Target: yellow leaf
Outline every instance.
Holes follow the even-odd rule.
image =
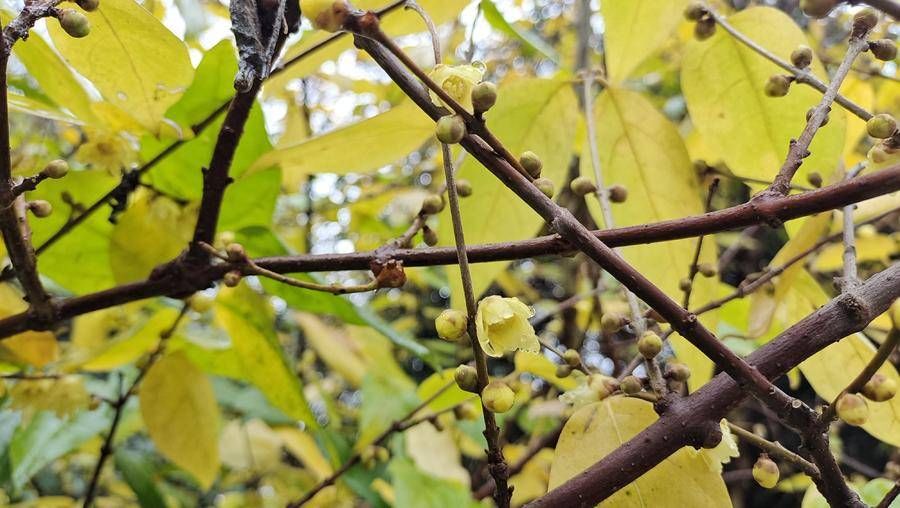
[[[543,176],[552,180],[559,189],[563,184],[571,158],[578,116],[577,102],[570,82],[561,77],[556,79],[517,79],[500,86],[497,103],[486,116],[488,126],[514,155],[529,150],[540,156],[543,163]],[[471,181],[474,193],[465,199],[461,210],[467,244],[473,244],[509,240],[519,240],[535,236],[543,223],[543,219],[472,157],[468,157],[458,170],[459,177]],[[482,293],[509,262],[476,263],[470,267],[476,296]],[[448,267],[447,272],[451,288],[451,297],[454,307],[463,307],[462,290],[458,267]],[[449,206],[440,216],[439,239],[445,245],[452,245],[453,237]]]
[[[42,367],[57,360],[59,356],[59,348],[56,337],[52,332],[44,332],[28,331],[4,339],[0,345],[0,360],[17,364],[25,364],[37,367]],[[0,318],[24,311],[29,307],[17,291],[8,283],[2,283],[0,287]]]
[[[304,396],[300,380],[286,359],[273,329],[274,316],[271,309],[265,299],[244,284],[233,289],[225,288],[218,295],[215,310],[215,321],[230,335],[236,367],[240,369],[241,378],[258,387],[263,393],[272,405],[282,410],[286,415],[303,422],[312,427],[317,426]]]
[[[183,353],[178,352],[163,357],[149,369],[140,387],[140,409],[149,435],[160,452],[175,464],[193,475],[204,490],[210,487],[218,474],[220,463],[218,446],[219,412],[212,385],[206,375],[190,362]]]
[[[658,419],[651,404],[637,399],[615,396],[584,407],[571,416],[565,425],[556,448],[556,454],[550,470],[549,489],[555,488],[607,455]],[[731,507],[729,495],[721,476],[710,469],[700,453],[687,448],[683,448],[630,484],[622,488],[603,503],[603,507],[640,507],[653,506],[654,508],[700,506]]]
[[[106,344],[91,358],[80,367],[85,371],[104,371],[111,370],[134,361],[153,348],[159,342],[161,333],[169,329],[175,321],[179,312],[172,308],[164,308],[155,313],[152,317],[127,331]]]
[[[856,237],[856,255],[857,262],[877,262],[888,263],[891,255],[898,253],[898,244],[896,240],[886,235],[878,234],[872,237]],[[843,264],[844,247],[842,243],[833,243],[824,248],[816,258],[812,268],[817,271],[822,272],[841,271]]]
[[[190,240],[195,220],[195,214],[165,197],[153,197],[146,193],[137,195],[130,207],[120,215],[111,235],[109,251],[111,268],[117,283],[126,283],[145,279],[155,267],[176,257]],[[167,241],[160,240],[168,237]]]
[[[612,87],[598,97],[593,113],[596,125],[596,140],[605,185],[620,184],[628,188],[627,202],[611,205],[616,227],[683,217],[703,213],[705,190],[701,190],[683,141],[674,126],[641,95],[621,88]],[[687,276],[696,243],[694,238],[654,245],[626,247],[622,251],[625,259],[644,275],[656,284],[670,297],[680,302],[683,297],[678,282]],[[692,370],[689,387],[694,390],[709,380],[713,374],[712,362],[683,338],[673,335],[671,341],[677,357]],[[697,276],[691,296],[694,305],[714,299],[717,288],[716,280]],[[594,175],[589,147],[585,145],[581,158],[581,174],[592,179]],[[701,253],[701,262],[715,262],[716,246],[708,238]],[[604,224],[597,199],[588,198],[588,206],[598,224]],[[716,313],[707,313],[701,317],[704,325],[715,328]]]
[[[311,435],[295,427],[276,427],[275,430],[281,438],[285,447],[293,456],[299,460],[315,475],[317,480],[322,480],[332,473],[333,469],[327,459],[323,456],[314,439]]]
[[[875,96],[872,83],[858,78],[851,73],[846,77],[841,89],[841,94],[862,107],[871,111],[874,105]],[[861,138],[866,134],[866,122],[854,115],[846,115],[847,121],[844,151],[845,163],[852,164],[857,162],[851,158],[857,154],[856,147]]]
[[[222,463],[234,470],[249,470],[257,474],[263,474],[274,470],[281,464],[281,453],[282,441],[281,436],[257,417],[245,422],[238,420],[230,420],[223,429],[219,441],[219,451]]]
[[[624,81],[635,68],[662,46],[682,19],[682,12],[688,0],[606,0],[600,5],[605,27],[604,34],[606,66],[610,79],[617,83]]]
[[[404,434],[406,442],[406,452],[420,470],[434,477],[456,481],[464,485],[468,488],[470,484],[470,475],[460,462],[460,453],[449,430],[439,431],[430,422],[424,422],[407,430]]]
[[[88,37],[78,39],[68,36],[54,20],[47,25],[55,46],[69,64],[92,83],[108,102],[131,114],[145,129],[155,132],[167,108],[175,102],[192,80],[193,70],[185,45],[156,18],[133,0],[104,0],[96,11],[85,13],[91,25],[91,31]]]
[[[721,29],[710,40],[689,42],[681,74],[683,92],[693,123],[710,146],[719,154],[734,173],[740,176],[771,180],[777,173],[787,154],[790,140],[800,135],[806,124],[805,115],[809,108],[819,103],[822,95],[810,87],[793,84],[787,97],[769,98],[763,92],[768,77],[786,72],[749,49]],[[768,7],[754,7],[740,12],[729,18],[734,27],[762,46],[784,59],[800,44],[811,45],[800,28],[784,12]],[[840,107],[835,106],[830,114],[830,122],[818,132],[810,149],[812,155],[805,159],[795,180],[803,183],[807,172],[817,171],[824,177],[831,174],[844,148],[845,114]],[[814,58],[811,68],[816,75],[825,76],[822,65]]]
[[[276,165],[281,167],[284,185],[291,189],[297,188],[308,174],[328,172],[333,173],[363,172],[392,163],[420,147],[434,132],[434,122],[409,100],[377,116],[351,124],[289,146],[282,146],[265,154],[252,165],[251,171],[262,170]],[[365,153],[366,157],[359,157],[359,153]],[[289,131],[284,136],[293,136]]]
[[[514,358],[515,366],[517,371],[530,373],[547,381],[563,391],[570,390],[577,386],[576,380],[571,376],[561,378],[556,375],[557,365],[541,354],[525,351],[517,351]]]
[[[417,397],[423,401],[431,397],[445,386],[449,384],[449,388],[445,389],[441,394],[436,396],[418,415],[424,414],[424,409],[430,410],[430,412],[435,413],[449,409],[464,401],[476,399],[477,396],[471,393],[463,391],[455,382],[454,374],[455,369],[449,368],[440,372],[436,372],[421,382],[416,391]],[[481,411],[480,403],[476,403],[471,405],[479,414]]]

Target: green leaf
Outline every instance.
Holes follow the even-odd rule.
[[[86,371],[108,371],[135,361],[158,344],[162,332],[169,329],[176,320],[178,313],[174,308],[162,308],[147,319],[141,319],[134,326],[105,343],[102,348],[95,352],[94,351],[79,368]]]
[[[674,125],[669,121],[641,94],[611,86],[597,98],[593,112],[596,128],[596,141],[605,185],[620,184],[627,188],[628,198],[624,203],[611,205],[615,226],[626,226],[679,218],[704,213],[704,191],[700,187],[683,141]],[[676,301],[683,300],[678,281],[687,276],[696,244],[696,239],[685,239],[660,244],[626,247],[621,250],[627,261]],[[709,380],[713,373],[713,363],[683,337],[673,335],[671,341],[677,357],[691,368],[690,388],[694,390]],[[715,297],[716,281],[699,276],[695,279],[692,295],[692,303],[705,302]],[[582,151],[580,173],[594,180],[589,146],[585,145]],[[715,243],[707,240],[701,253],[701,262],[714,262],[716,255]],[[597,198],[589,197],[587,203],[596,223],[604,224]],[[702,323],[715,330],[715,312],[702,315]]]
[[[694,125],[710,148],[720,157],[736,175],[767,180],[774,178],[786,157],[791,139],[800,135],[806,124],[805,113],[821,101],[821,94],[808,86],[793,84],[788,96],[777,98],[766,97],[764,87],[768,77],[786,72],[743,45],[720,28],[710,40],[689,42],[681,73],[684,96]],[[811,45],[800,28],[784,12],[768,7],[752,7],[732,16],[728,19],[740,32],[785,60],[798,45]],[[811,156],[805,159],[795,179],[804,182],[807,172],[816,171],[825,176],[832,174],[842,152],[844,143],[845,113],[840,107],[835,106],[825,127],[819,130],[810,148]],[[826,75],[821,65],[815,58],[810,69],[819,77]]]
[[[314,417],[307,404],[299,377],[295,374],[278,341],[273,328],[274,316],[265,299],[244,284],[233,289],[225,288],[220,292],[216,302],[215,317],[216,321],[231,337],[233,353],[242,378],[260,389],[270,403],[292,418],[302,421],[312,428],[317,427]]]
[[[233,231],[251,226],[267,226],[271,224],[273,215],[280,190],[281,175],[279,168],[272,168],[259,172],[246,175],[227,187],[223,200],[224,206],[221,211],[218,226],[219,231]]]
[[[543,176],[552,180],[559,190],[565,179],[571,158],[578,119],[578,105],[571,84],[564,75],[554,79],[518,79],[500,87],[497,104],[486,114],[488,126],[514,155],[529,150],[537,154],[543,161]],[[498,179],[473,158],[469,156],[458,170],[459,177],[471,181],[474,193],[466,198],[461,209],[467,244],[474,244],[510,240],[520,240],[534,236],[544,223],[541,217],[522,201]],[[508,262],[472,264],[471,270],[476,296],[483,292],[497,275],[507,266]],[[458,308],[463,305],[462,291],[458,267],[448,267],[447,271],[453,305]],[[440,216],[439,239],[445,245],[452,245],[454,236],[448,206]]]
[[[276,165],[282,168],[285,188],[297,189],[306,176],[315,173],[338,173],[361,172],[381,167],[395,162],[424,144],[434,134],[434,122],[409,100],[383,113],[336,129],[321,135],[270,151],[253,164],[253,170],[264,169]],[[283,136],[293,136],[289,131]],[[360,157],[360,153],[365,153],[365,157]]]
[[[363,379],[362,388],[362,404],[360,416],[360,432],[354,447],[358,452],[373,443],[376,437],[389,427],[394,420],[401,418],[418,404],[418,398],[415,394],[415,386],[409,378],[400,371],[388,373],[377,370],[370,370]]]
[[[662,46],[682,20],[682,12],[689,0],[607,0],[600,3],[601,12],[604,22],[604,46],[607,72],[611,80],[618,83],[623,81],[644,61]]]
[[[156,470],[153,463],[147,454],[129,450],[122,448],[118,448],[114,456],[116,469],[119,471],[125,481],[135,494],[142,508],[166,508],[166,504],[162,494],[156,486],[155,482]]]
[[[205,52],[194,74],[193,81],[178,101],[170,107],[166,113],[166,117],[185,127],[190,127],[200,122],[230,99],[234,94],[233,80],[238,70],[237,60],[232,42],[226,38]]]
[[[55,20],[47,24],[54,44],[66,61],[98,89],[106,101],[129,115],[150,132],[157,132],[166,109],[175,102],[192,80],[193,70],[186,46],[156,18],[133,0],[105,0],[96,11],[84,13],[90,22],[91,30],[89,37],[76,39],[67,35]]]
[[[469,491],[462,483],[452,480],[436,478],[423,472],[416,467],[411,460],[404,458],[397,458],[392,460],[388,468],[396,497],[395,506],[404,506],[422,508],[466,507],[482,506],[472,500]]]
[[[652,404],[638,399],[615,396],[583,407],[570,417],[563,429],[556,447],[556,454],[550,469],[549,489],[555,488],[612,452],[657,420]],[[671,507],[702,506],[731,507],[731,500],[721,475],[707,464],[702,453],[689,448],[683,448],[604,501],[604,507]]]
[[[218,475],[220,464],[218,444],[219,420],[219,411],[212,386],[207,376],[180,351],[165,356],[150,367],[141,383],[140,398],[141,413],[149,435],[162,454],[178,466],[193,475],[204,490],[209,488]]]
[[[56,417],[52,412],[43,411],[36,414],[26,427],[17,430],[10,444],[9,457],[11,468],[11,483],[13,491],[17,491],[27,483],[38,471],[58,458],[74,450],[88,440],[108,428],[109,420],[104,411],[80,412],[75,417],[63,420]]]
[[[524,54],[534,53],[538,53],[553,61],[558,63],[559,58],[554,48],[546,42],[534,31],[522,28],[507,21],[494,3],[490,0],[481,0],[480,5],[485,18],[489,22],[491,26],[510,37],[520,42],[523,46],[522,50]]]

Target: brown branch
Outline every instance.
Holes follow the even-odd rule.
[[[900,480],[898,480],[879,503],[875,508],[889,508],[893,502],[900,494]]]
[[[560,436],[563,426],[561,423],[556,428],[532,442],[521,458],[509,466],[509,475],[512,476],[519,473],[530,460],[540,452],[543,448],[554,446]],[[494,489],[495,484],[493,479],[489,479],[479,487],[474,494],[475,499],[481,500],[489,496]]]
[[[693,439],[685,429],[692,429],[709,422],[717,422],[746,397],[747,393],[728,375],[721,373],[695,393],[678,401],[654,423],[601,460],[529,505],[533,508],[563,506],[571,507],[592,506],[619,490],[684,446],[690,445]],[[895,264],[849,292],[841,295],[808,316],[750,355],[747,360],[769,379],[778,378],[814,354],[844,337],[861,330],[873,319],[885,311],[900,294],[900,264]]]

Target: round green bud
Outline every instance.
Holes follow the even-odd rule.
[[[581,357],[578,351],[574,349],[568,349],[563,354],[563,359],[569,367],[578,368],[581,364]]]
[[[515,400],[515,393],[507,384],[502,381],[491,381],[482,391],[481,396],[483,405],[492,412],[497,413],[503,413],[508,411],[513,407]]]
[[[820,188],[823,183],[823,179],[820,173],[813,171],[815,172],[810,172],[807,176],[807,180],[810,185],[816,188]]]
[[[570,188],[577,196],[585,196],[596,192],[597,188],[594,182],[586,176],[577,176],[570,184]]]
[[[718,273],[716,268],[714,264],[708,263],[700,263],[698,266],[699,273],[705,277],[710,278],[715,277]]]
[[[870,400],[877,402],[883,402],[892,399],[896,394],[898,389],[898,385],[895,379],[891,378],[879,373],[875,373],[872,377],[864,386],[861,393]]]
[[[679,288],[682,292],[686,292],[691,290],[693,286],[693,281],[689,278],[682,278],[679,282]]]
[[[533,178],[539,178],[542,170],[542,161],[534,152],[526,151],[520,155],[519,162],[529,175]]]
[[[710,17],[702,17],[694,26],[694,38],[700,41],[706,40],[714,35],[716,30],[716,21]]]
[[[868,153],[868,158],[872,160],[872,162],[880,164],[888,161],[891,157],[891,152],[885,147],[883,143],[880,143],[873,146]]]
[[[872,137],[882,139],[891,137],[897,129],[897,123],[891,114],[883,113],[874,115],[874,116],[867,121],[866,126],[868,134]]]
[[[654,331],[645,331],[637,342],[638,350],[643,357],[647,359],[651,359],[656,357],[661,352],[663,344],[662,339]]]
[[[880,39],[869,42],[869,49],[876,58],[883,61],[891,61],[897,58],[897,47],[893,40],[887,39]]]
[[[468,180],[462,179],[455,181],[455,183],[457,194],[461,197],[467,197],[471,195],[473,191],[471,183]]]
[[[807,67],[811,64],[813,55],[811,48],[805,45],[801,45],[791,53],[790,58],[792,64],[797,67],[802,69]]]
[[[554,194],[555,190],[553,182],[547,178],[542,177],[534,180],[534,185],[548,198],[552,198]]]
[[[557,366],[555,375],[559,378],[565,378],[571,375],[573,370],[571,366],[564,364]]]
[[[189,302],[190,308],[196,312],[201,313],[205,313],[212,309],[214,303],[213,299],[205,295],[201,294],[195,294],[190,297]]]
[[[800,0],[800,7],[804,14],[811,17],[820,18],[827,16],[830,11],[835,7],[839,0]]]
[[[363,449],[360,453],[360,459],[364,467],[368,469],[371,469],[375,466],[377,461],[376,456],[376,445],[370,445]]]
[[[57,159],[48,163],[41,172],[43,174],[48,178],[55,179],[63,178],[69,172],[69,165],[65,160]]]
[[[702,18],[707,14],[706,8],[703,2],[697,1],[693,1],[687,5],[683,12],[685,19],[689,21],[698,21]]]
[[[454,372],[454,378],[458,387],[464,391],[473,393],[477,393],[478,387],[477,371],[474,367],[467,365],[459,365]]]
[[[96,10],[99,6],[99,0],[75,0],[77,5],[87,12],[91,12]]]
[[[627,200],[628,194],[627,188],[625,186],[618,184],[614,184],[607,189],[608,193],[609,199],[612,203],[623,203]]]
[[[70,36],[74,38],[79,38],[87,36],[90,31],[90,25],[89,21],[85,15],[78,11],[73,9],[61,9],[58,14],[58,18],[61,28]]]
[[[388,450],[384,447],[380,446],[376,446],[374,455],[375,459],[379,462],[386,462],[390,458],[390,454]]]
[[[622,379],[620,384],[622,391],[626,394],[632,395],[640,392],[643,388],[643,384],[640,379],[633,375],[629,375]]]
[[[688,366],[682,363],[674,362],[667,363],[665,377],[680,382],[684,382],[691,377],[691,372]]]
[[[52,214],[53,209],[51,204],[45,200],[36,200],[28,202],[27,206],[30,211],[36,216],[34,217],[43,218],[47,217]]]
[[[613,313],[605,313],[601,315],[600,323],[601,331],[608,333],[614,333],[619,331],[625,325],[625,321],[620,315]]]
[[[242,244],[234,242],[227,245],[225,250],[229,260],[233,262],[238,262],[246,260],[247,254],[245,249]]]
[[[446,144],[452,144],[459,143],[466,134],[466,126],[463,118],[457,115],[449,115],[441,117],[437,122],[436,127],[436,136],[439,141]]]
[[[422,235],[424,243],[428,246],[435,246],[438,242],[438,237],[437,232],[433,229],[425,225],[422,230]]]
[[[485,81],[475,85],[472,90],[471,95],[474,111],[477,113],[481,113],[489,110],[496,103],[497,97],[497,88],[494,83]]]
[[[765,94],[770,97],[782,97],[788,94],[792,80],[787,76],[778,74],[770,76],[765,85],[764,90]]]
[[[877,24],[879,20],[879,14],[874,10],[867,7],[854,14],[852,26],[851,37],[862,37],[874,28]]]
[[[864,398],[857,394],[844,393],[836,402],[836,412],[839,418],[850,425],[859,426],[865,424],[868,419],[869,413],[868,406]]]
[[[241,280],[242,276],[239,271],[234,270],[226,273],[223,277],[223,282],[225,286],[230,287],[234,287],[238,286]]]
[[[762,454],[753,466],[752,473],[753,477],[758,484],[764,488],[769,489],[773,488],[778,482],[780,474],[777,464],[769,458],[767,454]]]
[[[441,195],[435,194],[430,194],[424,198],[421,209],[423,213],[429,215],[433,215],[441,212],[445,206],[444,201]]]
[[[446,309],[439,314],[435,321],[435,327],[439,337],[444,340],[451,341],[455,341],[460,339],[466,334],[468,321],[466,313],[459,310],[451,309]]]

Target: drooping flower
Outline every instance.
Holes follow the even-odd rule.
[[[691,452],[697,454],[704,460],[711,471],[717,473],[722,473],[722,464],[726,464],[730,462],[732,458],[740,455],[737,442],[728,425],[727,419],[722,418],[719,423],[722,434],[722,438],[718,445],[713,448],[696,450],[692,448],[685,448]]]
[[[505,353],[521,349],[536,352],[540,349],[539,341],[528,319],[533,315],[533,310],[516,298],[505,298],[494,295],[482,299],[479,303],[476,315],[476,330],[479,343],[488,356],[499,357]]]
[[[468,112],[473,112],[472,93],[473,88],[482,80],[485,70],[484,65],[478,62],[468,65],[451,65],[437,64],[428,76],[437,84],[453,99],[465,108]],[[431,92],[433,102],[449,107],[448,105],[443,103],[437,95]]]

